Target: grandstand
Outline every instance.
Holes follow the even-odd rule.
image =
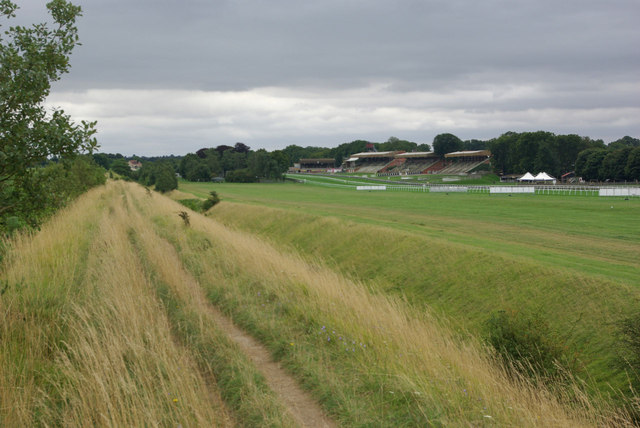
[[[350,172],[373,173],[377,173],[395,160],[395,155],[402,153],[397,151],[388,151],[386,152],[365,152],[354,154],[348,159],[344,161],[343,170]]]
[[[300,159],[298,163],[294,164],[294,167],[290,169],[290,172],[322,173],[323,172],[335,172],[335,159],[331,158],[311,158],[309,159]]]
[[[481,165],[489,163],[491,154],[489,150],[479,150],[475,151],[459,151],[445,154],[444,167],[437,172],[439,174],[465,174],[471,171]]]
[[[397,159],[405,159],[403,165],[395,171],[400,175],[408,175],[429,173],[427,172],[438,163],[439,159],[434,152],[415,152],[411,153],[404,153],[396,156]]]
[[[394,160],[388,164],[382,169],[378,171],[378,174],[383,176],[396,175],[409,175],[426,174],[436,172],[443,167],[443,163],[434,152],[412,152],[408,153],[400,153],[396,155]]]

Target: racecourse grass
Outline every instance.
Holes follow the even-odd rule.
[[[428,306],[416,304],[376,279],[385,269],[358,274],[356,268],[346,276],[337,258],[312,257],[307,249],[295,250],[293,245],[277,247],[252,234],[235,230],[132,183],[112,182],[86,194],[32,236],[20,236],[8,243],[8,257],[3,261],[1,281],[9,286],[0,298],[0,426],[228,426],[293,426],[289,416],[246,357],[218,330],[207,309],[214,304],[261,341],[342,426],[630,426],[630,419],[610,406],[605,399],[587,394],[579,381],[551,391],[530,380],[507,374],[485,347]],[[349,224],[367,228],[356,232],[362,240],[371,234],[387,241],[391,252],[397,230],[364,224]],[[436,254],[433,260],[473,260],[466,245],[458,244],[446,249],[454,255]],[[264,225],[278,235],[280,229],[268,216]],[[301,221],[296,216],[277,211],[284,221]],[[187,210],[191,226],[187,227],[177,213]],[[327,219],[338,230],[344,219]],[[228,203],[227,213],[242,211]],[[536,265],[520,273],[535,274]]]
[[[591,197],[530,196],[497,198],[491,195],[457,195],[357,192],[296,185],[265,185],[259,193],[257,186],[185,184],[183,191],[215,188],[224,201],[208,214],[227,225],[261,235],[276,244],[300,253],[313,260],[317,258],[351,277],[365,281],[375,290],[405,297],[417,307],[428,307],[477,334],[483,334],[484,324],[493,310],[518,310],[524,313],[541,313],[563,340],[570,358],[578,358],[578,367],[584,367],[582,374],[604,392],[628,391],[626,374],[618,360],[617,321],[637,311],[640,303],[638,252],[640,248],[640,201]]]

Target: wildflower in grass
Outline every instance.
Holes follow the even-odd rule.
[[[179,402],[178,401],[178,398],[174,398],[172,401],[175,403]]]
[[[291,341],[290,346],[294,346],[294,343],[292,342]]]

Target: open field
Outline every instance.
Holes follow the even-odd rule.
[[[297,426],[315,423],[296,414],[299,400],[266,370],[238,341],[252,340],[287,372],[277,376],[289,377],[326,416],[326,425],[359,426],[627,426],[630,422],[598,398],[589,397],[579,384],[571,384],[553,394],[523,378],[508,376],[479,341],[458,332],[456,326],[384,288],[371,272],[342,274],[343,266],[326,258],[313,258],[305,248],[293,252],[294,245],[273,245],[251,234],[230,228],[189,210],[189,227],[177,214],[185,208],[167,198],[130,183],[112,182],[87,194],[51,220],[35,236],[21,236],[8,243],[8,252],[2,266],[0,308],[0,426],[66,425],[71,426]],[[226,202],[215,215],[261,208],[270,222],[269,208]],[[352,227],[375,228],[393,240],[394,233],[406,232],[373,223],[346,222]],[[344,219],[326,219],[339,228]],[[232,318],[236,330],[228,329]]]
[[[637,255],[640,249],[640,200],[593,197],[479,195],[475,194],[424,194],[381,192],[365,192],[300,185],[246,185],[181,183],[181,190],[203,196],[214,188],[225,201],[208,214],[225,224],[264,236],[275,244],[323,261],[348,276],[371,283],[373,288],[392,295],[404,296],[417,307],[427,306],[465,328],[480,334],[491,311],[507,309],[542,314],[553,326],[601,390],[626,387],[626,375],[615,364],[617,357],[616,321],[636,311],[640,302],[640,266]]]

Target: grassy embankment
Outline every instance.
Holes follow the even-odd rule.
[[[214,188],[225,201],[210,212],[212,217],[228,225],[262,235],[279,245],[322,260],[348,276],[367,282],[372,289],[392,295],[404,296],[417,308],[428,308],[481,335],[491,311],[513,308],[524,313],[541,313],[566,343],[570,355],[576,354],[586,370],[580,375],[593,378],[602,391],[626,388],[626,376],[617,361],[616,323],[623,317],[636,311],[640,302],[638,253],[640,249],[640,201],[591,197],[478,195],[466,194],[426,194],[361,192],[296,185],[212,185],[181,183],[183,191],[201,195]]]
[[[516,387],[489,360],[486,353],[473,341],[460,342],[452,332],[423,311],[414,309],[404,301],[370,292],[370,285],[352,281],[322,266],[286,254],[247,235],[238,234],[211,222],[205,222],[198,216],[187,234],[177,233],[165,216],[154,221],[178,248],[185,264],[194,273],[214,301],[232,314],[236,320],[271,346],[274,353],[310,387],[317,392],[323,403],[347,425],[376,424],[395,426],[414,426],[430,422],[434,424],[493,423],[521,426],[553,426],[607,423],[593,419],[589,422],[542,416],[557,412],[542,408],[555,400],[547,394],[522,384]],[[573,398],[579,402],[586,396],[573,390]]]
[[[561,400],[524,380],[513,380],[494,364],[482,346],[471,339],[463,340],[446,325],[403,299],[375,292],[378,284],[357,282],[326,267],[320,259],[313,262],[191,212],[191,227],[185,227],[177,214],[183,206],[130,183],[114,183],[88,194],[58,216],[33,238],[23,237],[10,244],[10,256],[3,267],[2,280],[10,285],[0,299],[2,322],[0,349],[1,424],[10,426],[57,425],[219,425],[234,421],[247,426],[290,426],[292,422],[254,368],[217,329],[207,311],[212,301],[271,348],[274,355],[309,389],[338,422],[346,426],[486,425],[513,426],[625,426],[625,422],[600,403],[593,404],[577,387],[569,387]]]
[[[189,305],[182,311],[170,310],[172,294],[158,274],[150,275],[130,242],[134,217],[128,189],[135,185],[112,184],[93,190],[59,213],[34,236],[19,236],[8,244],[8,256],[2,267],[3,293],[0,297],[0,426],[227,426],[234,421],[287,421],[274,396],[263,386],[259,392],[260,376],[235,347],[220,339],[213,326],[198,334],[199,342],[190,343],[188,334],[181,330],[188,328],[198,331],[202,316],[194,319]],[[232,377],[241,385],[224,391],[227,405],[223,403],[217,385]],[[275,408],[276,419],[264,415]],[[213,373],[212,366],[216,366],[218,378]]]

